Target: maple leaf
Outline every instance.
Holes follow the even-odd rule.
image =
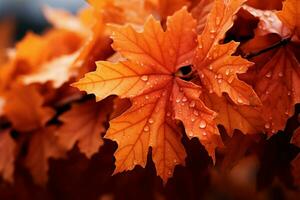
[[[93,24],[94,19],[92,21],[90,17],[88,20],[84,19],[84,15],[85,15],[89,12],[93,12],[88,8],[84,9],[79,12],[78,13],[76,17],[72,14],[64,10],[58,9],[53,8],[46,6],[43,10],[45,16],[48,22],[50,22],[55,28],[59,29],[63,29],[82,34],[85,38],[86,37],[90,34],[90,29],[87,28],[89,24]]]
[[[84,78],[72,85],[80,89],[96,95],[98,101],[110,95],[117,95],[122,98],[130,98],[133,106],[120,116],[110,121],[110,126],[105,137],[118,142],[118,148],[115,154],[116,160],[116,166],[115,173],[133,169],[136,164],[145,167],[149,147],[152,147],[152,157],[156,167],[158,175],[166,182],[173,172],[175,165],[184,163],[185,151],[181,141],[182,134],[175,119],[182,121],[189,137],[198,137],[209,153],[214,158],[214,148],[221,145],[219,134],[214,119],[217,114],[207,108],[199,98],[202,88],[190,82],[186,82],[175,74],[182,66],[191,65],[196,45],[196,22],[184,7],[167,20],[167,28],[164,32],[159,22],[152,17],[148,18],[141,33],[137,32],[130,26],[121,27],[112,25],[113,48],[128,60],[116,63],[104,62],[97,62],[97,71],[86,74]]]
[[[60,56],[70,54],[74,52],[79,49],[79,48],[82,43],[82,37],[79,35],[73,32],[65,30],[56,30],[54,29],[47,32],[41,36],[29,32],[22,41],[18,42],[16,46],[16,60],[21,63],[18,67],[20,68],[19,70],[23,71],[24,74],[33,72],[37,69],[44,63]]]
[[[225,96],[219,97],[215,94],[210,94],[206,92],[202,96],[205,103],[210,109],[214,110],[218,114],[215,120],[219,124],[224,126],[229,136],[233,136],[233,133],[236,128],[245,134],[256,134],[262,132],[264,129],[265,121],[261,114],[262,109],[260,106],[238,105],[232,102],[229,98]]]
[[[1,157],[0,162],[0,174],[2,174],[3,179],[7,181],[12,183],[13,181],[14,166],[15,156],[16,143],[15,142],[11,137],[10,134],[10,130],[3,130],[5,131],[0,131],[0,153]]]
[[[77,74],[78,66],[76,69],[73,64],[78,57],[79,55],[79,51],[76,51],[75,53],[67,55],[61,56],[43,64],[37,71],[27,75],[24,75],[20,77],[22,81],[25,85],[29,85],[33,83],[45,83],[49,81],[51,81],[53,85],[54,88],[58,88],[60,87],[72,77],[75,77]]]
[[[99,147],[103,145],[103,141],[100,134],[106,130],[104,124],[107,120],[108,116],[112,109],[112,105],[109,98],[100,102],[96,103],[92,101],[89,101],[82,104],[74,105],[71,110],[65,113],[58,118],[64,123],[61,128],[57,131],[57,135],[59,139],[59,143],[64,147],[69,150],[78,142],[78,146],[81,152],[83,152],[89,159],[94,153],[98,152]]]
[[[259,105],[261,104],[259,99],[251,87],[237,78],[237,74],[244,73],[253,64],[239,56],[231,56],[236,50],[239,43],[235,42],[230,42],[226,44],[219,44],[219,42],[224,36],[226,32],[233,24],[233,16],[239,9],[245,1],[245,0],[226,1],[216,0],[207,20],[206,25],[202,33],[198,38],[199,43],[196,52],[195,59],[193,63],[199,74],[201,81],[210,93],[215,93],[219,96],[226,92],[235,104],[242,105]]]
[[[47,174],[49,169],[49,158],[64,158],[66,153],[66,149],[60,146],[58,142],[57,135],[56,137],[55,133],[58,127],[53,126],[49,127],[43,128],[34,132],[30,141],[28,152],[25,162],[25,166],[29,169],[32,176],[36,184],[42,185],[46,183],[48,178]]]
[[[243,9],[244,9],[250,13],[255,17],[259,18],[258,28],[255,31],[257,32],[254,34],[259,35],[266,35],[270,33],[275,33],[282,36],[282,37],[286,37],[290,35],[291,33],[289,29],[285,26],[279,18],[274,11],[268,10],[261,10],[250,7],[252,6],[243,5]]]
[[[4,112],[6,117],[10,120],[13,125],[14,129],[24,132],[28,132],[42,127],[53,117],[55,113],[51,108],[43,106],[43,98],[34,86],[29,86],[25,87],[17,85],[5,95],[5,99]]]

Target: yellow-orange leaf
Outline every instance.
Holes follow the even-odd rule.
[[[5,131],[0,131],[0,156],[1,154],[0,161],[0,174],[2,175],[3,179],[9,182],[13,182],[14,165],[15,157],[15,153],[16,145],[15,141],[11,138],[9,130],[3,130]]]
[[[210,93],[215,93],[219,96],[226,92],[232,100],[237,104],[242,105],[259,105],[260,103],[259,99],[251,87],[237,78],[237,74],[244,73],[253,64],[239,56],[231,56],[236,50],[238,43],[234,42],[230,42],[226,44],[219,44],[219,41],[224,38],[226,31],[233,25],[233,17],[245,1],[246,0],[232,0],[226,1],[220,0],[216,0],[207,20],[206,25],[202,33],[198,38],[199,44],[196,53],[194,64],[204,85]]]
[[[11,90],[6,94],[5,99],[4,112],[8,119],[12,122],[14,129],[26,132],[31,131],[37,129],[41,127],[54,116],[54,112],[51,108],[43,106],[43,98],[34,86],[29,86],[25,87],[18,85]]]
[[[97,62],[97,71],[86,74],[84,78],[73,85],[86,92],[95,94],[98,100],[114,94],[124,98],[130,98],[133,106],[120,116],[111,120],[109,129],[105,137],[114,140],[118,143],[118,149],[115,154],[116,160],[116,168],[115,173],[132,169],[137,165],[145,166],[149,147],[152,147],[152,157],[156,167],[158,175],[162,177],[165,182],[172,175],[175,165],[184,164],[185,152],[181,140],[182,134],[175,119],[182,121],[189,137],[198,137],[207,149],[210,155],[214,156],[214,148],[221,144],[218,130],[214,121],[215,113],[207,108],[199,98],[202,88],[190,82],[186,82],[176,75],[177,70],[182,67],[191,64],[196,46],[196,22],[184,7],[167,20],[167,31],[163,30],[159,22],[150,17],[147,21],[142,32],[137,32],[130,26],[121,27],[117,26],[112,26],[113,47],[128,60],[117,63],[103,62]]]
[[[49,162],[48,164],[49,158],[61,158],[65,157],[66,151],[67,150],[59,145],[58,140],[55,134],[57,128],[52,126],[52,127],[43,128],[35,132],[34,133],[30,141],[28,153],[25,162],[26,167],[30,170],[30,172],[33,177],[34,181],[38,184],[42,185],[46,183],[48,179]]]
[[[102,146],[103,142],[101,135],[104,133],[105,129],[104,123],[108,120],[108,115],[112,109],[112,103],[109,98],[98,103],[91,101],[86,102],[82,104],[74,105],[71,110],[62,115],[59,119],[64,123],[61,128],[57,131],[57,135],[59,139],[59,143],[63,146],[68,150],[72,149],[74,145],[78,142],[79,150],[83,153],[89,158],[98,151],[99,147]]]

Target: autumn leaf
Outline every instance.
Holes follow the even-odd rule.
[[[67,150],[60,146],[56,137],[55,133],[57,129],[54,125],[50,127],[44,128],[38,130],[34,132],[30,141],[28,152],[25,162],[25,165],[29,170],[33,178],[35,183],[42,185],[46,184],[48,178],[49,162],[49,158],[53,158],[57,159],[60,158],[64,158]]]
[[[20,78],[25,85],[29,85],[33,83],[41,83],[41,84],[45,83],[49,81],[53,83],[52,84],[54,88],[58,88],[60,87],[72,77],[76,77],[78,69],[78,66],[76,69],[73,64],[78,57],[79,55],[79,51],[76,51],[75,53],[68,55],[61,56],[43,64],[38,70],[38,71],[31,73],[30,74],[21,76]]]
[[[290,29],[293,36],[292,40],[299,42],[300,38],[300,23],[298,18],[300,13],[300,6],[299,1],[295,0],[285,0],[287,1],[283,2],[283,7],[281,12],[280,10],[277,14],[283,23],[285,25]]]
[[[238,105],[234,103],[226,96],[219,97],[215,94],[203,93],[203,100],[208,107],[213,110],[218,114],[215,120],[219,124],[224,126],[229,136],[233,136],[234,130],[236,129],[240,130],[243,134],[257,134],[263,132],[265,123],[264,119],[261,113],[262,109],[260,106]]]
[[[55,114],[51,108],[43,106],[43,98],[34,86],[29,86],[25,87],[18,85],[11,90],[6,94],[5,99],[4,111],[5,115],[11,122],[14,128],[15,129],[22,132],[29,132],[44,126]]]
[[[130,26],[121,27],[112,25],[113,48],[129,60],[116,63],[102,61],[97,63],[98,69],[94,72],[88,73],[83,79],[72,85],[87,92],[95,94],[99,101],[110,95],[117,95],[122,98],[130,98],[133,106],[120,116],[110,121],[110,126],[105,137],[118,142],[118,149],[115,154],[116,160],[116,166],[115,173],[133,169],[136,164],[145,167],[149,147],[152,147],[152,157],[156,167],[158,175],[166,182],[173,172],[176,164],[184,164],[184,159],[186,155],[181,139],[182,135],[176,119],[182,121],[189,137],[198,137],[213,158],[214,156],[214,149],[221,144],[218,130],[214,121],[216,114],[205,106],[199,98],[201,91],[201,87],[181,79],[176,73],[180,68],[191,64],[196,46],[196,22],[184,7],[167,20],[167,31],[163,31],[159,22],[152,17],[148,18],[142,32],[137,32]]]
[[[15,141],[11,138],[10,134],[10,130],[2,130],[4,131],[0,131],[0,153],[1,157],[0,162],[0,173],[5,181],[7,181],[11,183],[13,182],[14,164],[15,158],[15,153],[16,145]]]
[[[245,5],[244,4],[243,9],[244,9],[250,13],[255,17],[259,18],[258,28],[256,30],[256,35],[266,35],[270,33],[275,33],[283,37],[288,37],[291,33],[290,29],[288,29],[285,25],[279,18],[274,11],[268,10],[263,10],[255,9],[249,6]]]
[[[239,43],[231,41],[231,42],[224,44],[219,44],[219,41],[224,38],[226,31],[233,25],[233,16],[239,9],[246,0],[224,1],[216,0],[214,5],[208,17],[206,25],[202,33],[198,38],[198,47],[196,51],[195,60],[193,63],[199,74],[201,81],[210,93],[215,93],[219,96],[226,92],[234,103],[240,105],[259,105],[261,104],[259,99],[251,87],[237,78],[237,74],[245,73],[252,63],[238,56],[232,56],[238,47]]]
[[[68,150],[72,149],[74,145],[78,142],[79,150],[83,153],[89,158],[98,151],[98,150],[103,144],[102,136],[100,135],[106,131],[104,123],[108,120],[108,116],[112,109],[112,103],[110,99],[107,99],[100,102],[96,103],[92,101],[88,101],[82,104],[74,105],[71,110],[65,113],[59,117],[59,120],[63,122],[62,127],[58,129],[57,134],[58,139],[60,144]]]

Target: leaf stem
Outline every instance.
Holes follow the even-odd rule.
[[[251,53],[253,52],[251,52],[249,53],[244,55],[243,57],[247,59],[251,59],[252,58],[260,55],[274,49],[278,47],[284,46],[288,44],[290,42],[291,38],[289,37],[290,38],[285,38],[278,42],[266,48],[256,52]]]

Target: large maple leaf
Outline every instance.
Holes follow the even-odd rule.
[[[108,115],[112,109],[112,102],[108,99],[97,103],[90,101],[85,103],[73,106],[71,110],[63,114],[59,119],[64,123],[61,128],[57,131],[57,135],[59,139],[60,144],[70,151],[73,147],[78,140],[78,146],[81,152],[83,152],[86,156],[90,158],[94,153],[98,152],[99,147],[103,145],[103,141],[100,135],[106,131],[104,124],[108,120]]]
[[[103,99],[110,95],[117,95],[123,98],[130,98],[133,106],[120,116],[110,121],[110,126],[105,137],[114,140],[118,143],[118,148],[115,154],[116,160],[116,166],[115,173],[132,169],[137,165],[145,166],[149,147],[152,147],[152,157],[156,167],[158,175],[165,181],[172,175],[175,165],[184,163],[186,154],[181,141],[182,134],[176,120],[182,121],[189,137],[198,137],[213,158],[214,156],[214,149],[221,144],[218,130],[214,121],[216,114],[205,106],[199,98],[201,91],[201,87],[181,79],[176,73],[182,66],[191,65],[197,43],[196,27],[196,22],[184,8],[168,19],[166,32],[163,30],[159,22],[152,17],[146,21],[143,32],[137,32],[130,26],[121,27],[117,26],[112,26],[113,47],[128,60],[116,63],[104,62],[97,62],[97,71],[89,73],[82,79],[73,85],[80,89],[95,94],[98,100]]]
[[[10,130],[3,130],[5,131],[0,131],[0,153],[1,157],[0,162],[0,173],[5,181],[13,182],[14,165],[15,157],[15,153],[16,145],[15,141],[11,138],[10,134]]]
[[[194,65],[198,72],[201,79],[201,81],[210,93],[215,93],[219,96],[226,92],[234,103],[240,105],[259,105],[261,104],[259,99],[252,88],[244,82],[237,79],[237,74],[244,73],[253,64],[239,56],[232,56],[239,44],[239,43],[233,41],[225,44],[219,44],[219,41],[224,38],[226,31],[233,25],[233,17],[245,1],[245,0],[226,1],[220,0],[216,0],[214,5],[208,17],[206,25],[202,33],[198,38],[198,42],[199,42],[195,57]]]

